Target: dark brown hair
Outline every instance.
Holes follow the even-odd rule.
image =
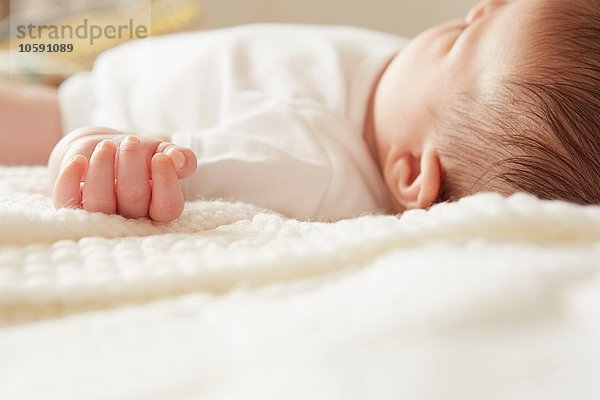
[[[544,199],[559,199],[582,204],[600,204],[600,2],[593,0],[577,0],[566,2],[558,0],[550,11],[541,18],[540,31],[529,43],[530,52],[519,69],[526,72],[505,77],[498,92],[484,97],[470,94],[458,94],[453,106],[444,113],[438,128],[442,133],[437,144],[442,164],[442,186],[440,201],[452,200],[480,191],[496,191],[504,194],[525,191]]]

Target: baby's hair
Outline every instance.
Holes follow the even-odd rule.
[[[529,52],[518,76],[506,76],[499,92],[492,94],[459,94],[445,114],[438,127],[441,132],[437,145],[442,164],[442,188],[439,201],[453,200],[480,191],[496,191],[504,194],[525,191],[544,199],[558,199],[583,204],[600,204],[600,3],[596,0],[577,0],[569,2],[553,1],[540,20],[539,31],[529,42]]]

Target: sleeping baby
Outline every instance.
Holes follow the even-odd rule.
[[[62,131],[69,132],[54,147],[48,163],[52,177],[55,207],[78,207],[92,212],[117,213],[128,218],[148,217],[165,223],[180,217],[185,201],[202,198],[245,201],[296,218],[334,220],[372,213],[399,213],[410,208],[426,208],[434,203],[453,200],[481,191],[494,191],[507,195],[522,190],[546,199],[561,199],[582,204],[600,204],[600,4],[595,0],[486,0],[475,6],[463,20],[446,23],[427,30],[409,42],[396,36],[357,28],[266,24],[181,34],[128,43],[101,55],[91,72],[73,76],[61,86],[57,96]]]

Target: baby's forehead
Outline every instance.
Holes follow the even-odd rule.
[[[461,84],[479,88],[486,93],[490,91],[489,85],[497,85],[498,79],[510,74],[521,75],[527,66],[543,60],[548,49],[554,41],[553,31],[557,30],[556,21],[562,10],[554,0],[518,0],[494,9],[484,16],[471,22],[462,32],[452,47],[450,61],[444,63],[448,71],[447,79],[460,80]]]
[[[486,40],[492,43],[489,61],[484,67],[490,69],[496,68],[495,63],[502,64],[505,68],[504,73],[515,77],[524,76],[537,66],[551,64],[554,60],[553,54],[556,50],[557,43],[570,29],[569,19],[577,18],[572,9],[579,0],[518,0],[511,4],[513,8],[507,13],[501,17],[499,22],[494,26],[492,34],[486,36]]]

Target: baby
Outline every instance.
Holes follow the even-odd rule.
[[[431,28],[408,43],[395,36],[355,28],[276,25],[260,25],[178,35],[127,44],[102,55],[91,73],[68,79],[54,100],[47,93],[36,109],[41,122],[46,117],[55,122],[37,127],[36,135],[56,136],[43,130],[61,120],[64,131],[92,124],[116,128],[80,128],[64,136],[53,149],[48,164],[52,178],[55,207],[79,207],[92,212],[117,213],[129,218],[147,217],[164,223],[176,219],[182,212],[185,199],[218,198],[250,202],[295,217],[333,220],[368,213],[398,213],[410,208],[426,208],[436,202],[453,200],[482,190],[508,194],[523,190],[547,199],[561,199],[582,204],[600,204],[600,4],[595,0],[484,0],[463,19]],[[23,117],[23,111],[12,110],[12,118]]]

